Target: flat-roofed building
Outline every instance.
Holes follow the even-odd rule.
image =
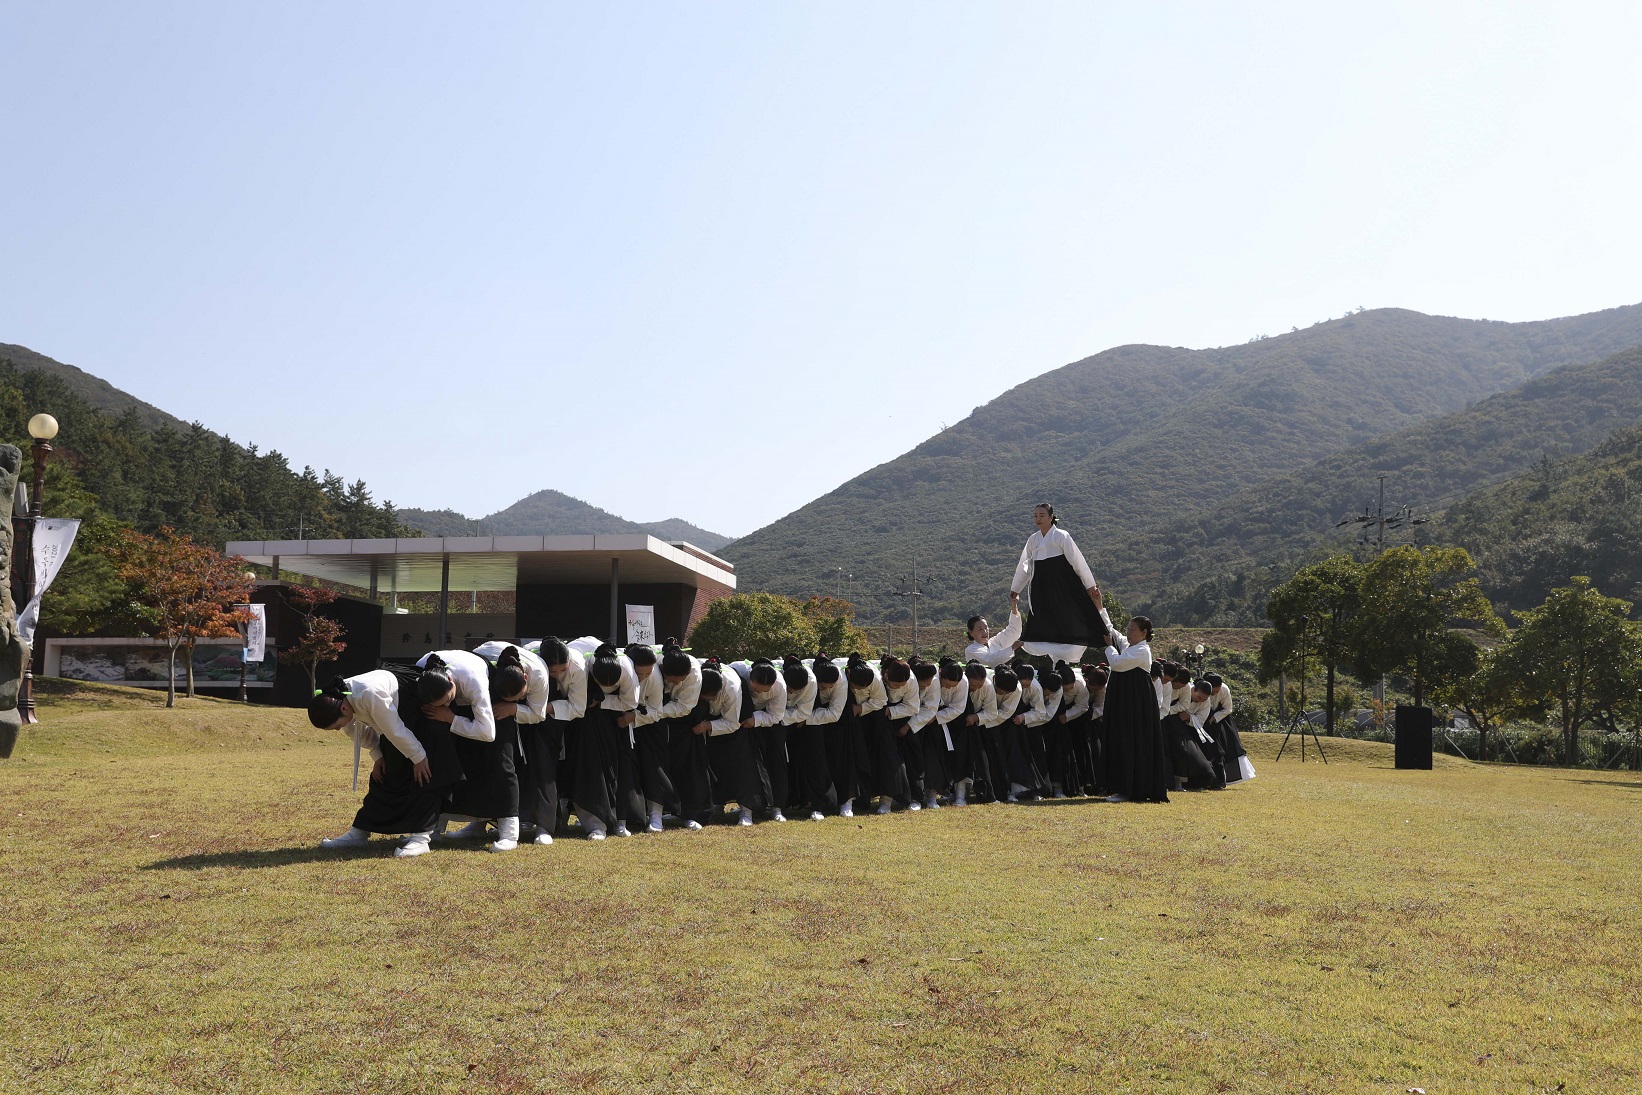
[[[682,641],[711,603],[736,591],[734,565],[688,543],[664,541],[644,534],[564,536],[497,536],[228,542],[226,552],[274,569],[276,576],[303,575],[353,587],[384,609],[378,658],[409,659],[433,649],[474,646],[491,638],[515,640],[592,635],[625,643],[625,605],[644,605],[653,608],[657,639],[675,635]],[[471,594],[504,591],[514,593],[512,613],[457,611]],[[399,613],[398,595],[438,593],[439,613]]]

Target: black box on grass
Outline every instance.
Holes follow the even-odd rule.
[[[1433,712],[1431,708],[1422,706],[1398,705],[1395,710],[1395,769],[1431,770],[1433,766]]]

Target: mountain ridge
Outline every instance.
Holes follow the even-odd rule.
[[[56,377],[92,406],[117,416],[133,410],[142,424],[150,429],[166,426],[179,431],[187,431],[192,425],[78,367],[60,361],[21,345],[0,343],[0,359],[8,360],[20,370],[46,373]]]
[[[655,522],[633,522],[557,490],[543,489],[483,518],[471,518],[452,510],[400,509],[400,520],[430,535],[572,535],[626,533],[646,533],[668,541],[684,540],[713,553],[732,539],[699,527],[677,517]]]
[[[1642,420],[1642,345],[1592,363],[1564,366],[1457,412],[1418,423],[1254,485],[1154,534],[1151,548],[1165,565],[1163,585],[1144,606],[1156,617],[1228,626],[1261,623],[1259,582],[1281,575],[1324,550],[1348,548],[1357,531],[1335,529],[1337,523],[1357,512],[1376,486],[1375,475],[1388,474],[1388,510],[1408,503],[1441,516],[1445,510],[1477,506],[1475,499],[1496,485],[1527,473],[1542,459],[1575,457],[1603,446]],[[1427,540],[1451,540],[1439,518],[1425,531]],[[1192,574],[1213,570],[1213,577],[1193,584]]]
[[[839,572],[853,575],[865,619],[899,620],[907,614],[899,587],[917,554],[920,573],[930,575],[922,613],[953,618],[997,607],[1026,534],[1033,503],[1056,502],[1098,573],[1134,602],[1162,577],[1160,561],[1123,554],[1132,533],[1164,527],[1183,504],[1228,495],[1416,422],[1452,412],[1563,365],[1588,362],[1642,343],[1642,304],[1575,316],[1519,324],[1429,316],[1401,308],[1360,312],[1247,345],[1202,350],[1134,345],[1116,347],[1044,373],[976,408],[966,419],[724,548],[748,587],[799,596],[833,589]]]

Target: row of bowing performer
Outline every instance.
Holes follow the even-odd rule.
[[[491,838],[489,848],[508,852],[524,840],[544,845],[573,828],[592,841],[673,826],[695,831],[718,819],[746,826],[762,819],[776,822],[1048,798],[1167,802],[1169,790],[1215,790],[1253,776],[1235,729],[1230,689],[1213,673],[1198,679],[1149,655],[1149,626],[1137,619],[1108,649],[1106,664],[1036,666],[1010,649],[1021,618],[1014,614],[1002,635],[991,637],[982,619],[971,630],[986,659],[796,658],[722,664],[679,649],[546,640],[534,649],[497,643],[429,654],[415,667],[392,666],[330,683],[309,705],[314,724],[344,730],[373,761],[364,800],[348,832],[323,844],[335,848],[364,845],[374,833],[407,837],[395,855],[422,855],[437,838]]]
[[[1093,801],[1167,802],[1170,790],[1216,790],[1254,777],[1236,729],[1230,690],[1214,673],[1194,680],[1186,669],[1152,657],[1150,620],[1138,615],[1118,632],[1080,550],[1046,503],[1034,509],[1034,531],[1016,569],[1008,624],[995,635],[984,617],[971,617],[964,659],[787,657],[728,663],[694,657],[675,642],[619,648],[592,638],[432,652],[412,666],[393,665],[328,684],[309,703],[312,724],[348,732],[355,746],[355,786],[363,754],[372,760],[363,802],[346,834],[320,842],[329,849],[365,846],[374,834],[402,837],[395,856],[422,856],[436,839],[484,839],[498,853],[576,830],[593,841],[674,827],[696,832],[712,821],[814,819],[1084,796]],[[1080,661],[1091,646],[1104,649],[1104,662]],[[1024,620],[1017,603],[1024,592],[1031,607]]]

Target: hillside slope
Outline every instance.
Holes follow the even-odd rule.
[[[1567,584],[1570,575],[1587,575],[1602,592],[1634,601],[1633,615],[1642,615],[1642,425],[1618,431],[1588,453],[1559,461],[1545,457],[1530,470],[1475,493],[1449,509],[1435,524],[1434,537],[1466,547],[1478,561],[1480,576],[1501,609],[1521,610],[1540,603],[1554,587]]]
[[[1151,597],[1137,600],[1161,620],[1229,625],[1261,623],[1264,588],[1320,549],[1350,546],[1357,530],[1333,528],[1341,519],[1361,512],[1381,473],[1388,474],[1388,504],[1409,503],[1438,512],[1476,490],[1526,472],[1547,456],[1585,453],[1642,419],[1642,346],[1590,364],[1565,367],[1463,411],[1438,418],[1352,448],[1224,498],[1201,512],[1128,542],[1130,550],[1154,557],[1163,573]],[[1473,549],[1517,531],[1511,522],[1480,522],[1494,503],[1474,500],[1454,507],[1473,516],[1457,523],[1439,522],[1422,530],[1425,540],[1455,539]]]
[[[139,421],[150,430],[166,426],[183,433],[189,429],[189,424],[81,369],[46,356],[21,345],[0,343],[0,360],[9,360],[15,368],[21,371],[39,372],[55,377],[88,404],[117,418],[129,410],[134,411]]]
[[[1053,500],[1103,576],[1131,597],[1148,593],[1161,577],[1160,560],[1133,552],[1197,499],[1216,499],[1426,419],[1454,411],[1565,364],[1587,362],[1642,343],[1642,304],[1570,318],[1518,324],[1434,317],[1396,308],[1362,313],[1238,347],[1202,350],[1133,345],[1115,348],[1020,384],[921,445],[725,548],[747,587],[798,595],[833,589],[839,570],[855,576],[856,599],[868,619],[898,619],[905,614],[904,600],[890,596],[917,554],[920,572],[928,577],[925,617],[948,618],[999,605],[1036,501]]]

